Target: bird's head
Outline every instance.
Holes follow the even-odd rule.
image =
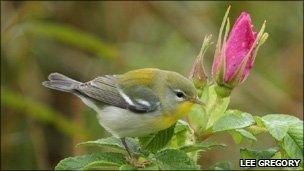
[[[181,75],[175,72],[171,72],[169,71],[168,70],[166,79],[169,93],[172,99],[176,101],[178,103],[189,102],[191,103],[202,104],[202,103],[199,98],[198,98],[196,89],[192,81]]]

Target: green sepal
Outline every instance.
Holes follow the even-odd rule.
[[[203,43],[199,54],[195,60],[195,61],[193,64],[191,71],[190,70],[189,78],[193,80],[194,84],[197,89],[201,89],[207,84],[207,80],[208,78],[204,68],[203,63],[204,56],[207,50],[210,46],[212,44],[211,39],[212,35],[211,34],[204,37]]]
[[[218,96],[223,97],[221,98],[229,97],[232,91],[232,88],[228,87],[224,85],[216,85],[215,90]]]
[[[216,46],[216,50],[215,51],[213,63],[214,63],[220,52],[222,48],[221,49],[222,41],[222,33],[227,20],[227,19],[231,6],[229,5],[226,11],[222,21],[220,29],[218,38]]]

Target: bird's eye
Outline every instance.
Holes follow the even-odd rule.
[[[178,98],[184,98],[185,96],[185,95],[182,91],[176,90],[175,93]]]

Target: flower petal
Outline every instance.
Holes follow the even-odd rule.
[[[220,60],[221,56],[220,55],[222,54],[219,54],[219,56],[215,58],[214,62],[212,66],[212,74],[214,78],[219,69],[218,66],[219,68]]]
[[[226,45],[225,49],[226,59],[226,65],[225,82],[228,82],[232,77],[235,72],[239,67],[239,66],[244,58],[250,50],[255,40],[257,35],[256,32],[254,32],[252,28],[251,19],[248,13],[244,12],[243,11],[235,23],[229,35]],[[246,68],[242,76],[242,78],[243,78],[248,75],[250,70],[251,70],[253,63],[252,56],[250,56],[246,66]]]

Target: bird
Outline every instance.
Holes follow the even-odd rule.
[[[123,74],[107,75],[97,77],[90,81],[82,83],[59,73],[52,73],[48,76],[48,80],[41,83],[46,87],[65,92],[71,93],[77,96],[88,106],[97,112],[97,117],[100,125],[115,137],[120,138],[130,157],[131,155],[125,140],[126,137],[140,137],[163,130],[171,126],[186,115],[194,104],[202,104],[202,101],[198,98],[195,86],[192,81],[176,72],[152,68],[144,68],[130,71]]]

